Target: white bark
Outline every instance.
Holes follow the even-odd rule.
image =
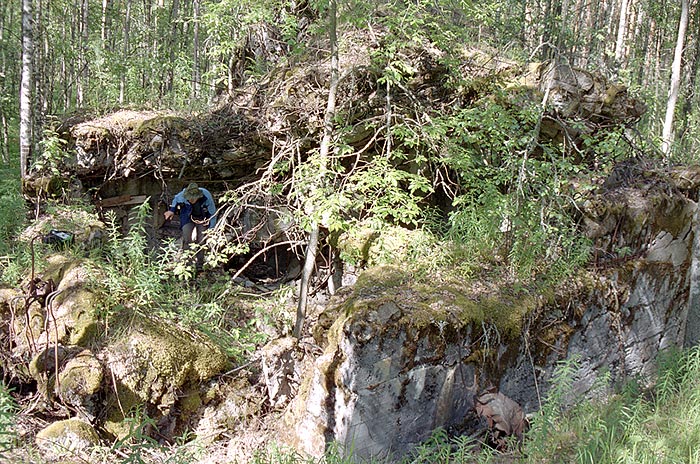
[[[201,79],[199,54],[200,42],[199,34],[200,30],[200,0],[193,0],[193,57],[192,88],[191,100],[194,102],[199,98],[201,85],[199,80]]]
[[[615,59],[619,64],[625,56],[625,39],[627,31],[629,0],[621,0],[620,13],[618,25],[615,53]]]
[[[26,178],[29,160],[31,159],[32,145],[32,131],[33,127],[32,110],[31,106],[32,102],[33,74],[33,51],[34,53],[33,35],[32,0],[22,0],[22,64],[20,98],[20,131],[19,135],[20,151],[20,172],[22,179]]]
[[[129,59],[129,49],[131,13],[131,0],[126,0],[125,8],[126,8],[123,26],[123,58],[125,61],[125,66]],[[123,70],[120,78],[120,86],[119,101],[120,105],[126,103],[126,72]]]
[[[680,89],[682,57],[688,23],[689,9],[689,4],[688,0],[681,0],[681,14],[672,68],[672,72],[662,136],[662,151],[667,158],[670,154],[671,148],[673,141],[673,131],[674,115]]]

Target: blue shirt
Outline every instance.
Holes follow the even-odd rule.
[[[176,213],[179,206],[180,210],[180,228],[184,227],[188,223],[192,222],[191,217],[193,209],[193,205],[187,200],[185,198],[184,194],[186,189],[184,189],[174,197],[169,208],[170,212]],[[199,187],[199,190],[204,194],[204,205],[208,211],[208,215],[204,217],[210,217],[209,228],[214,228],[216,221],[216,216],[215,218],[216,208],[212,195],[207,189]]]

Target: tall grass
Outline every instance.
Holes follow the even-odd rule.
[[[676,350],[665,353],[659,358],[657,382],[654,388],[645,391],[632,381],[618,392],[604,398],[579,402],[573,407],[551,416],[552,405],[548,403],[540,414],[535,417],[532,430],[526,438],[523,462],[544,463],[567,462],[586,464],[662,463],[700,463],[700,347],[684,352]],[[571,376],[564,375],[557,380],[559,387],[570,382]],[[555,394],[553,399],[555,403],[560,399]]]
[[[17,243],[15,239],[25,221],[27,208],[21,194],[21,189],[19,169],[16,162],[9,165],[0,165],[0,280],[6,283],[14,282],[20,274],[19,270],[22,266],[22,260],[17,260],[15,255],[17,251]]]
[[[15,415],[16,413],[16,404],[13,397],[11,395],[9,388],[0,380],[0,459],[4,459],[8,450],[12,448],[15,442],[15,431],[13,427],[16,421]]]

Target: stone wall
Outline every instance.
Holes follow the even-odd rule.
[[[475,426],[474,395],[493,385],[531,412],[539,408],[549,389],[552,373],[561,359],[578,359],[573,396],[588,395],[599,380],[608,380],[609,386],[634,377],[652,383],[657,355],[666,348],[683,345],[686,320],[695,204],[675,182],[646,181],[633,185],[623,183],[600,193],[581,206],[586,233],[594,240],[594,258],[589,268],[559,288],[552,296],[507,293],[467,299],[467,290],[454,286],[421,286],[397,268],[380,268],[365,273],[354,288],[328,310],[335,323],[328,329],[324,352],[307,373],[287,414],[286,437],[296,448],[320,456],[332,441],[357,459],[404,454],[438,428]],[[521,324],[511,323],[515,315]]]

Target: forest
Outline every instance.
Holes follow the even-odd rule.
[[[699,141],[700,3],[691,1],[611,0],[390,0],[377,2],[324,0],[24,0],[0,4],[0,344],[0,458],[13,462],[484,463],[488,462],[673,463],[700,461],[699,349],[700,327]],[[163,215],[175,192],[194,182],[212,191],[218,207],[217,226],[206,233],[204,270],[190,266],[200,248],[182,251]],[[67,230],[71,240],[58,246],[45,238]]]
[[[31,101],[24,104],[33,147],[50,126],[52,117],[86,109],[99,110],[130,106],[200,111],[215,100],[285,62],[290,63],[309,52],[310,41],[328,29],[327,4],[220,1],[167,1],[145,2],[110,0],[94,2],[86,1],[27,2],[3,4],[0,27],[2,92],[2,159],[8,162],[10,142],[19,122],[20,94]],[[639,127],[653,145],[679,156],[694,151],[696,124],[695,88],[699,56],[696,45],[699,20],[691,2],[602,1],[594,4],[580,0],[530,2],[530,1],[419,3],[407,10],[400,4],[349,3],[338,5],[339,28],[349,31],[345,40],[342,31],[338,40],[352,42],[351,29],[366,30],[383,23],[407,40],[429,39],[446,51],[461,44],[488,44],[502,56],[527,61],[561,60],[575,67],[597,71],[623,85],[650,105]],[[389,64],[397,51],[384,50]]]

